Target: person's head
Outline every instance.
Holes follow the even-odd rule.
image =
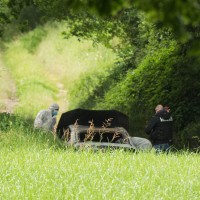
[[[157,113],[162,110],[163,110],[163,106],[160,104],[156,106],[155,109],[156,114]]]
[[[165,111],[170,112],[170,107],[169,106],[165,106],[164,109]]]
[[[54,116],[58,114],[59,109],[59,105],[56,103],[54,103],[50,105],[49,110],[51,110],[52,114],[52,116]]]

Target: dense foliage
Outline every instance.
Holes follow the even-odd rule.
[[[200,100],[200,85],[198,79],[200,72],[198,54],[193,48],[194,41],[199,40],[199,28],[193,29],[194,36],[186,42],[181,42],[175,38],[175,34],[172,29],[161,27],[157,24],[152,24],[148,19],[144,13],[139,12],[135,9],[128,9],[118,14],[115,18],[111,18],[104,20],[88,15],[83,18],[81,14],[75,16],[75,19],[71,16],[68,21],[70,29],[72,35],[75,35],[80,38],[91,38],[96,42],[101,42],[118,53],[119,59],[115,66],[107,70],[91,72],[84,76],[76,86],[71,96],[74,100],[72,106],[90,108],[112,109],[117,109],[122,111],[129,115],[134,135],[142,135],[144,127],[156,104],[160,103],[171,106],[172,113],[175,117],[175,131],[176,135],[175,139],[178,145],[181,142],[187,145],[188,137],[192,138],[194,135],[198,135],[197,131],[189,136],[186,135],[182,137],[180,135],[189,133],[181,131],[192,123],[199,121],[200,111],[198,107]]]
[[[8,20],[9,11],[7,5],[7,1],[1,1],[0,4],[0,36],[1,38],[4,28],[5,24],[7,23],[9,19]]]

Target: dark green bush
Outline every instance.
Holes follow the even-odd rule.
[[[13,114],[7,113],[0,113],[0,130],[3,131],[8,131],[14,127],[18,126],[16,127],[18,127],[24,124],[23,123],[22,121],[18,119],[18,117]]]
[[[184,146],[185,146],[185,148],[192,150],[200,150],[200,123],[199,121],[197,122],[193,122],[189,124],[181,131],[176,134],[175,134],[174,138],[175,146],[178,146],[176,147],[180,148]]]

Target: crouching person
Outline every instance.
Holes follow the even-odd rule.
[[[49,108],[50,109],[45,110],[41,110],[37,115],[34,122],[34,128],[41,129],[48,131],[55,132],[56,118],[57,113],[58,115],[59,107],[57,103],[53,103]]]

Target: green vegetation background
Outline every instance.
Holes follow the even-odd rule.
[[[135,1],[136,8],[130,7],[130,1],[112,0],[105,1],[37,0],[0,0],[0,7],[0,97],[0,111],[13,111],[14,115],[0,114],[0,199],[198,199],[200,195],[199,174],[200,111],[199,52],[199,1],[175,1],[171,0],[161,2],[157,0]],[[103,153],[98,153],[66,149],[63,143],[54,135],[33,129],[33,120],[39,110],[47,108],[54,101],[58,102],[61,108],[60,113],[79,107],[93,109],[116,109],[128,115],[130,119],[130,135],[146,137],[143,130],[146,122],[153,113],[156,104],[161,103],[170,105],[172,114],[174,118],[174,152],[167,154],[157,154],[153,151],[148,153],[143,152],[133,153],[119,151]],[[103,18],[85,11],[89,8],[105,17]],[[66,8],[83,9],[77,13],[72,12]],[[176,153],[176,149],[184,150]]]
[[[57,0],[53,1],[33,0],[22,1],[8,0],[2,0],[0,11],[0,37],[8,43],[1,42],[1,49],[6,49],[2,54],[2,62],[9,70],[15,81],[10,87],[16,83],[16,89],[19,102],[15,111],[23,113],[24,117],[34,118],[35,113],[36,99],[42,99],[38,103],[40,109],[51,100],[65,99],[64,103],[60,103],[64,110],[80,107],[94,109],[116,109],[122,111],[130,117],[130,134],[145,137],[143,129],[151,115],[156,104],[170,105],[172,114],[174,118],[174,143],[178,148],[187,147],[195,148],[199,147],[200,91],[199,74],[200,76],[199,59],[199,26],[200,22],[199,11],[200,6],[198,0],[192,1],[171,1],[161,2],[155,0],[129,2],[117,0],[113,1],[73,1],[69,0],[61,1]],[[15,98],[12,91],[7,89],[2,84],[1,88],[4,93],[4,98]],[[53,29],[52,34],[43,25],[49,21]],[[9,72],[2,71],[2,77],[6,76],[10,81]],[[20,33],[30,32],[25,35],[19,37]],[[63,35],[66,39],[60,40]],[[67,71],[70,65],[70,73]],[[25,106],[29,101],[29,107]],[[51,21],[60,21],[56,23]]]

